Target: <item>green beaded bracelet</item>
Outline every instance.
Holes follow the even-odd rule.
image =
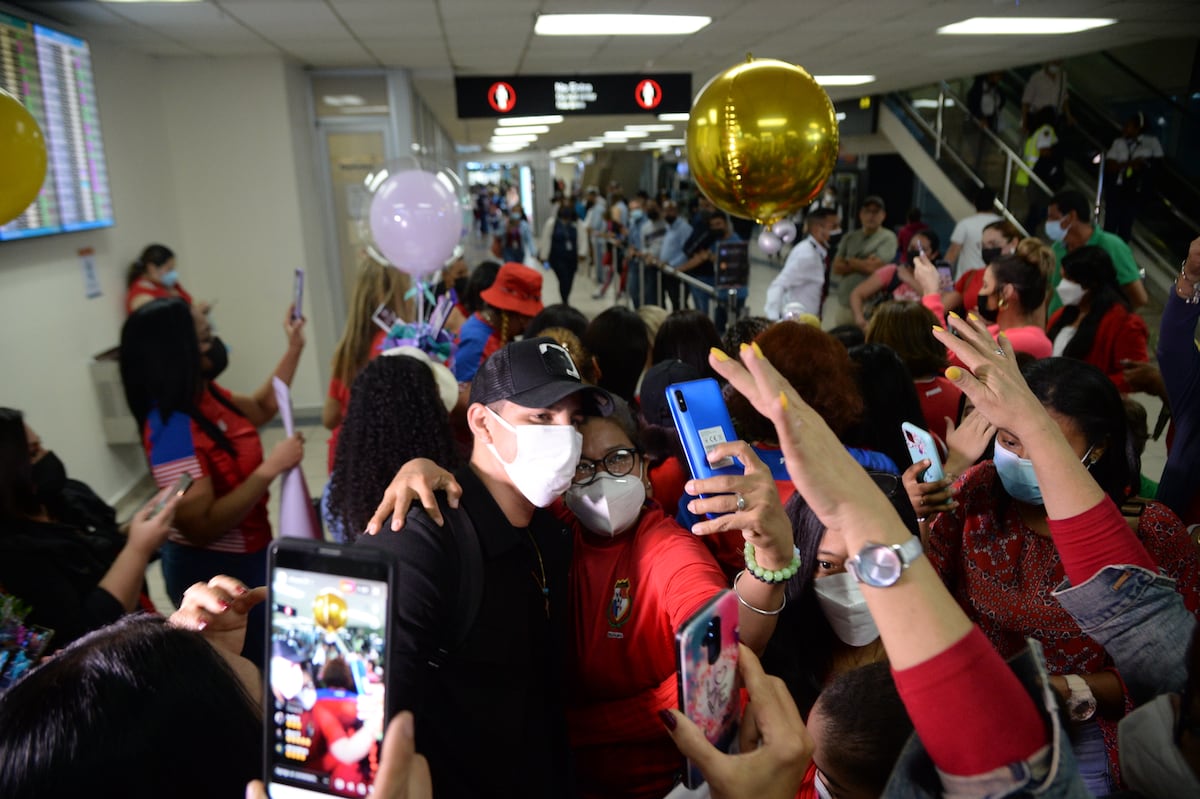
[[[769,584],[785,582],[791,579],[798,571],[801,564],[799,547],[793,547],[793,559],[784,569],[778,570],[767,569],[759,565],[756,560],[754,545],[746,541],[744,552],[746,570],[760,581]]]

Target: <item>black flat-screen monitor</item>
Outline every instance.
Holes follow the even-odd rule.
[[[0,86],[19,99],[40,125],[47,148],[47,174],[40,194],[21,215],[0,227],[0,241],[112,226],[113,213],[88,44],[80,39],[0,12]]]

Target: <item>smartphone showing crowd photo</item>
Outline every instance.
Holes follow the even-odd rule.
[[[715,596],[682,625],[676,633],[679,709],[703,732],[710,743],[723,752],[728,752],[736,739],[739,719],[738,662],[738,601],[733,591],[726,590]],[[694,790],[704,782],[703,776],[695,764],[688,760],[684,772],[684,785]]]
[[[330,796],[361,797],[370,794],[375,780],[383,731],[389,715],[386,693],[388,670],[388,608],[395,577],[391,561],[374,550],[368,555],[354,548],[297,539],[283,539],[272,544],[269,553],[269,613],[264,696],[266,751],[265,774],[269,795],[275,799]]]

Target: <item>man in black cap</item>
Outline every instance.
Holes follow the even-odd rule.
[[[463,492],[455,503],[440,493],[437,508],[411,507],[402,530],[361,537],[358,543],[394,552],[398,565],[390,630],[389,707],[414,711],[417,749],[428,758],[437,797],[556,797],[570,795],[565,723],[561,693],[568,599],[566,595],[572,536],[546,508],[571,485],[583,440],[577,428],[586,415],[608,415],[613,402],[604,390],[584,385],[569,354],[552,339],[542,337],[511,343],[488,358],[472,381],[467,418],[474,440],[470,462],[454,474]]]
[[[849,298],[857,286],[882,266],[895,261],[898,245],[896,234],[883,226],[886,216],[884,200],[876,194],[863,199],[859,212],[861,227],[844,236],[839,243],[832,265],[828,296],[823,309],[822,327],[827,330],[840,325],[854,323],[854,315],[850,309]]]

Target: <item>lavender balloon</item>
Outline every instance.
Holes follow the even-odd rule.
[[[792,243],[795,239],[797,234],[797,229],[795,224],[789,220],[784,219],[774,223],[772,227],[772,232],[781,239],[784,244]]]
[[[767,229],[763,229],[758,238],[758,243],[759,247],[765,254],[772,255],[779,252],[782,246],[782,242],[779,236]]]
[[[398,172],[390,175],[379,185],[372,199],[369,214],[370,229],[376,248],[398,269],[420,279],[441,268],[453,252],[462,235],[463,213],[462,202],[454,182],[449,176],[417,169]]]

